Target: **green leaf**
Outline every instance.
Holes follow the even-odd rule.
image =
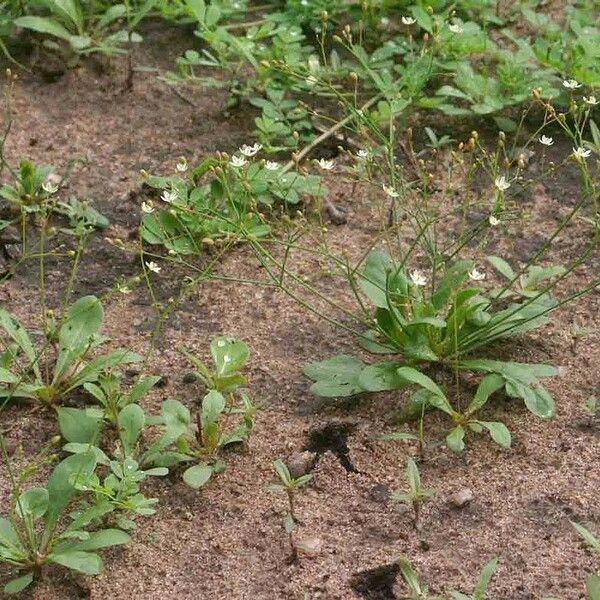
[[[469,415],[479,410],[488,400],[491,395],[505,385],[505,381],[504,378],[497,374],[489,374],[480,383],[473,399],[467,409],[466,414]]]
[[[48,556],[49,561],[88,575],[97,575],[102,571],[103,567],[102,559],[97,554],[81,551],[74,551],[72,552],[66,552],[62,554],[53,553]]]
[[[91,532],[87,539],[69,544],[69,548],[67,552],[79,551],[86,552],[112,546],[126,544],[130,542],[131,538],[127,533],[118,529],[102,529],[102,530]],[[57,548],[58,553],[64,553],[65,549],[61,548]]]
[[[214,423],[225,409],[226,404],[223,395],[219,392],[213,390],[204,396],[202,403],[201,420],[202,428],[205,429],[207,425]]]
[[[210,347],[213,360],[216,367],[218,377],[224,377],[232,375],[238,372],[246,363],[249,357],[249,348],[245,343],[229,337],[220,337],[212,340]]]
[[[465,447],[464,440],[465,432],[462,426],[460,425],[456,427],[447,435],[446,440],[447,446],[451,451],[455,452],[459,452],[463,451]]]
[[[3,589],[5,593],[11,595],[16,594],[20,592],[30,585],[33,581],[33,573],[29,572],[24,575],[17,578],[13,579],[6,584]]]
[[[28,359],[30,365],[33,370],[37,380],[42,380],[41,373],[39,369],[37,356],[30,338],[27,332],[20,322],[12,317],[6,310],[0,308],[0,325],[16,343]]]
[[[121,440],[123,444],[125,454],[130,455],[145,424],[145,415],[143,410],[138,404],[128,404],[119,414],[117,420],[119,427],[119,432]]]
[[[68,407],[57,407],[56,410],[58,417],[60,431],[64,439],[68,442],[87,444],[95,444],[99,442],[100,434],[101,419],[96,417],[90,416],[85,409],[81,409]]]
[[[415,462],[412,458],[409,458],[407,462],[407,479],[410,487],[413,494],[414,495],[420,492],[421,488],[420,474],[419,473],[418,468]]]
[[[398,369],[401,363],[393,362],[387,362],[366,366],[361,372],[358,379],[358,385],[366,391],[373,392],[402,389],[408,385],[407,380],[398,374]]]
[[[278,459],[272,463],[275,470],[280,479],[285,487],[290,486],[292,482],[292,478],[288,468],[286,464],[282,460]]]
[[[411,367],[400,367],[397,371],[398,375],[409,382],[419,385],[430,392],[434,395],[444,398],[445,394],[437,384],[427,376],[418,370]]]
[[[191,488],[198,489],[206,484],[213,474],[213,470],[211,466],[207,464],[200,464],[188,468],[183,474],[183,479]]]
[[[365,266],[361,274],[360,285],[367,296],[376,307],[381,308],[388,308],[386,288],[388,273],[393,272],[393,262],[389,256],[382,252],[375,251],[369,254],[365,262]]]
[[[505,448],[510,448],[511,444],[511,435],[509,430],[502,422],[496,422],[476,421],[488,430],[492,438],[496,443]]]
[[[401,557],[398,561],[399,568],[402,575],[410,590],[420,596],[422,591],[419,580],[418,576],[411,563],[407,558]]]
[[[600,540],[590,531],[581,525],[572,521],[571,520],[571,524],[583,539],[600,555]]]
[[[60,329],[59,336],[59,346],[61,351],[66,348],[73,349],[84,348],[88,346],[93,338],[100,330],[103,320],[103,312],[101,303],[96,297],[89,295],[81,298],[69,307],[65,320]]]
[[[45,519],[47,526],[51,526],[55,524],[63,510],[69,503],[76,490],[70,481],[73,476],[82,477],[90,477],[94,472],[96,465],[96,458],[94,452],[71,455],[58,464],[48,481],[47,488],[49,497],[48,508]]]
[[[597,575],[590,575],[586,581],[586,590],[590,600],[600,600],[600,577]]]
[[[311,363],[305,366],[302,370],[304,374],[315,382],[311,387],[311,391],[318,396],[327,397],[344,397],[353,395],[364,391],[359,382],[359,378],[362,371],[365,366],[363,362],[348,356],[340,355],[324,361]]]
[[[45,488],[30,488],[19,496],[15,509],[18,515],[23,519],[31,519],[36,520],[42,517],[46,512],[48,508],[48,503],[49,499],[48,492]]]
[[[20,27],[57,37],[66,41],[70,41],[72,33],[53,19],[44,17],[34,16],[23,16],[14,20],[14,25]]]
[[[494,269],[509,281],[516,279],[516,275],[510,266],[506,261],[499,257],[495,256],[488,256],[487,259]]]
[[[473,594],[473,600],[486,600],[487,592],[489,584],[496,570],[498,562],[498,558],[494,558],[487,563],[483,568],[476,584]]]

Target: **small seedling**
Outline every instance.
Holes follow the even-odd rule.
[[[472,594],[466,594],[454,591],[450,592],[453,600],[486,600],[488,588],[491,580],[496,570],[498,562],[498,558],[494,558],[487,563],[483,568],[480,574]]]
[[[422,585],[418,574],[408,559],[402,556],[398,561],[400,572],[409,589],[410,595],[401,599],[404,600],[443,600],[438,596],[433,596],[429,595],[428,588]]]
[[[275,484],[271,485],[271,489],[278,491],[285,491],[288,499],[289,510],[284,519],[284,527],[289,539],[291,551],[291,559],[293,563],[297,558],[297,550],[292,538],[292,534],[298,521],[295,511],[295,495],[298,489],[307,485],[312,478],[312,474],[306,474],[296,478],[292,477],[288,467],[282,460],[278,459],[273,462],[273,466],[281,482],[280,484]]]
[[[406,476],[409,487],[409,493],[400,493],[396,492],[391,496],[396,500],[411,505],[414,512],[414,525],[417,530],[420,529],[420,522],[421,508],[422,504],[429,500],[434,496],[434,492],[426,489],[422,485],[419,470],[414,460],[409,457],[407,465]]]
[[[584,540],[593,548],[596,553],[600,556],[600,540],[590,531],[578,523],[571,522],[572,525]],[[600,576],[596,574],[592,574],[586,580],[586,589],[590,600],[600,600]]]

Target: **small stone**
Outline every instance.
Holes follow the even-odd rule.
[[[467,488],[464,488],[454,493],[450,498],[450,501],[453,506],[457,508],[462,508],[466,506],[474,499],[474,495],[471,489]]]
[[[315,536],[306,536],[294,540],[294,546],[298,553],[301,555],[309,558],[318,556],[323,551],[323,544],[322,539]]]
[[[312,469],[316,460],[316,453],[308,451],[296,452],[289,457],[286,463],[290,472],[291,476],[295,479],[309,473]]]
[[[374,501],[379,503],[383,503],[387,501],[390,497],[390,490],[388,486],[384,484],[377,484],[369,490],[369,495],[370,499]]]

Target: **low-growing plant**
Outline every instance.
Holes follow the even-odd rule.
[[[414,515],[414,523],[415,529],[420,529],[421,523],[420,518],[422,505],[434,496],[434,492],[423,487],[421,481],[420,474],[416,462],[410,457],[407,462],[406,477],[409,488],[408,492],[403,493],[395,492],[392,496],[394,500],[408,504],[412,507]]]
[[[102,373],[126,364],[142,361],[140,356],[127,350],[116,350],[91,358],[94,351],[109,340],[100,334],[103,320],[103,310],[100,302],[95,296],[85,296],[73,303],[65,312],[64,319],[53,328],[47,329],[46,338],[37,350],[30,336],[22,324],[9,314],[6,310],[0,309],[0,327],[7,336],[1,341],[3,351],[0,358],[0,398],[36,399],[49,407],[59,402],[68,394],[88,383],[97,381]]]
[[[149,177],[145,180],[149,186],[159,191],[163,207],[157,210],[152,202],[145,202],[142,206],[142,237],[147,243],[163,245],[169,251],[176,254],[186,254],[201,253],[204,249],[217,243],[241,241],[260,238],[268,234],[270,229],[260,211],[269,209],[276,203],[285,207],[298,205],[303,195],[319,196],[325,192],[317,176],[285,171],[279,163],[264,160],[252,162],[252,158],[263,148],[259,143],[252,146],[242,146],[237,154],[232,157],[220,152],[216,158],[208,158],[186,175],[187,167],[185,162],[181,162],[181,173],[171,177]],[[209,183],[200,183],[205,176],[210,178]]]
[[[93,2],[88,3],[83,0],[72,0],[65,2],[58,0],[45,0],[39,4],[45,14],[27,14],[14,19],[14,25],[67,43],[74,54],[81,55],[100,53],[108,56],[125,53],[125,46],[132,43],[138,43],[143,39],[134,31],[155,4],[156,0],[146,0],[142,3],[128,2],[96,6]],[[100,7],[104,8],[104,12],[97,12]],[[54,44],[46,44],[53,48]]]
[[[400,572],[409,590],[410,595],[403,598],[402,600],[443,600],[438,596],[430,596],[428,587],[421,584],[419,575],[409,560],[402,556],[398,561]]]
[[[97,523],[104,514],[93,507],[70,515],[70,522],[66,523],[67,510],[78,495],[77,482],[84,481],[92,475],[96,467],[95,453],[88,452],[67,457],[54,470],[45,487],[32,487],[24,491],[15,488],[8,517],[0,517],[0,561],[12,566],[19,571],[19,575],[4,586],[5,593],[12,594],[20,592],[32,583],[45,565],[56,565],[89,575],[95,575],[101,572],[103,564],[97,550],[110,546],[128,543],[130,539],[128,534],[118,529],[97,529]]]

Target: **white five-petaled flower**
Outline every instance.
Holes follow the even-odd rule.
[[[398,198],[400,194],[392,187],[385,184],[382,185],[383,189],[386,194],[392,198]]]
[[[45,181],[42,185],[43,190],[50,195],[51,195],[55,194],[58,190],[58,185],[53,183],[50,181]]]
[[[553,145],[554,141],[552,137],[547,137],[549,136],[542,135],[539,139],[539,143],[543,144],[541,145],[549,146]]]
[[[581,85],[578,81],[577,81],[573,79],[568,79],[563,81],[563,86],[568,89],[576,89],[582,86]]]
[[[324,170],[331,170],[334,168],[334,164],[335,164],[333,160],[329,160],[322,158],[316,161],[319,167]]]
[[[247,160],[243,157],[239,157],[234,155],[231,159],[230,163],[232,166],[237,168],[242,167],[247,164]]]
[[[573,156],[578,159],[584,159],[590,156],[591,152],[591,150],[582,148],[583,147],[579,147],[577,148],[573,148]]]
[[[410,278],[412,282],[415,286],[425,286],[427,283],[427,278],[418,270],[413,270],[410,274]]]
[[[472,268],[468,273],[469,278],[474,281],[479,281],[484,280],[486,275],[483,271],[478,270],[477,268]]]
[[[153,213],[155,209],[154,208],[152,203],[150,200],[149,202],[143,201],[141,205],[142,212],[149,214]]]
[[[165,190],[161,195],[161,199],[165,202],[167,203],[171,203],[178,199],[178,194],[176,191],[172,190],[171,191]]]
[[[448,28],[452,33],[457,34],[463,33],[464,30],[463,29],[459,24],[449,24]]]
[[[583,96],[583,100],[586,104],[594,106],[595,105],[599,104],[600,102],[595,96],[591,95],[589,97]]]
[[[500,191],[505,191],[510,188],[510,184],[506,179],[504,175],[497,177],[494,182],[495,187]]]
[[[356,154],[357,158],[361,159],[362,160],[367,159],[369,155],[368,151],[361,149],[359,149]]]
[[[414,24],[416,21],[416,19],[412,17],[408,16],[402,16],[402,18],[401,19],[403,24],[408,26]]]
[[[186,158],[182,156],[182,158],[181,156],[176,164],[176,170],[181,173],[185,172],[188,168],[188,164]]]
[[[252,157],[258,153],[262,148],[263,146],[260,144],[256,143],[251,146],[246,145],[242,145],[239,149],[242,154],[247,157]]]
[[[155,273],[160,273],[161,269],[156,262],[152,261],[146,261],[145,264],[148,270],[149,270]]]
[[[488,220],[490,225],[493,227],[499,225],[501,221],[496,217],[494,215],[490,215]]]
[[[280,164],[278,162],[274,161],[266,161],[265,163],[265,167],[267,170],[274,171],[278,170],[280,168]]]

